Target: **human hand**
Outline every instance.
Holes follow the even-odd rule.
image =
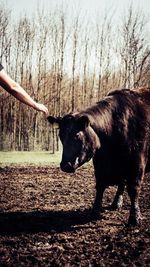
[[[47,118],[49,112],[48,111],[47,107],[45,105],[38,103],[36,103],[35,109],[38,111],[40,111],[44,113]]]

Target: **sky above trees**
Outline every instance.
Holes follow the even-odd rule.
[[[38,1],[40,0],[9,0],[3,1],[5,0],[0,0],[0,2],[6,3],[8,7],[12,10],[12,15],[14,19],[15,19],[26,13],[28,16],[32,16],[37,7],[43,8],[47,10],[47,11],[52,9],[56,7],[62,5],[66,8],[66,12],[68,12],[68,8],[70,11],[73,10],[77,12],[80,10],[84,13],[82,14],[87,16],[91,19],[98,14],[100,15],[107,10],[113,10],[116,14],[116,16],[119,20],[119,17],[123,15],[124,12],[132,3],[134,8],[138,8],[143,10],[143,11],[147,17],[150,16],[150,1],[148,0],[94,0],[44,0]]]

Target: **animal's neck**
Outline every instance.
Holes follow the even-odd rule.
[[[93,106],[80,113],[80,115],[87,115],[89,118],[91,126],[94,130],[97,133],[101,132],[99,131],[106,133],[107,135],[111,134],[112,130],[112,119],[113,121],[112,114],[112,108],[111,104],[108,99],[107,101],[105,100],[100,101],[100,102]]]

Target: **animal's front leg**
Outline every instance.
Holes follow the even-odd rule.
[[[105,190],[105,187],[101,185],[98,185],[97,183],[96,188],[96,195],[95,200],[93,205],[92,214],[98,216],[100,216],[101,212],[105,211],[104,210],[102,207],[102,204],[103,194]]]

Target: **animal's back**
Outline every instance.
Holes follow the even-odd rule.
[[[138,93],[141,98],[145,103],[150,105],[150,88],[137,88],[139,89],[134,89],[134,91]]]

